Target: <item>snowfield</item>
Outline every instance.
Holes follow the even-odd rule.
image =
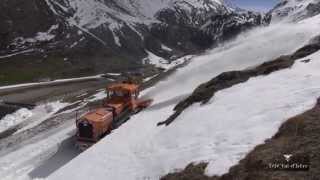
[[[152,97],[155,101],[151,107],[133,117],[125,124],[113,132],[94,146],[54,173],[48,179],[52,180],[69,179],[86,180],[90,179],[135,180],[155,180],[168,173],[185,167],[191,162],[208,162],[209,165],[206,170],[207,175],[220,175],[227,172],[230,167],[235,164],[257,145],[262,143],[273,135],[284,121],[293,116],[311,108],[320,94],[320,52],[303,59],[311,59],[311,63],[304,63],[300,60],[290,69],[283,70],[272,74],[251,79],[247,82],[218,92],[212,100],[206,105],[201,106],[196,104],[189,108],[168,127],[162,126],[157,128],[156,123],[164,120],[172,114],[174,105],[184,97],[188,95],[200,84],[225,71],[244,69],[292,52],[306,43],[319,32],[320,22],[320,15],[296,24],[279,24],[264,28],[256,29],[221,47],[210,51],[206,54],[193,58],[189,65],[180,69],[165,81],[159,83],[155,86],[144,91],[144,96]]]

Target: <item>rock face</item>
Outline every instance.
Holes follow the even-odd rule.
[[[272,16],[272,22],[277,22],[285,20],[286,21],[292,21],[294,22],[302,20],[306,18],[314,16],[319,14],[320,12],[320,1],[318,0],[283,0],[278,4],[277,4],[275,8],[271,10],[267,15]]]
[[[152,1],[138,0],[31,0],[27,3],[22,0],[5,0],[0,6],[0,21],[5,23],[0,23],[0,59],[2,64],[0,68],[0,84],[7,84],[26,81],[36,81],[42,79],[60,78],[128,70],[135,68],[141,68],[143,65],[141,60],[147,56],[146,50],[159,56],[169,59],[174,59],[182,55],[200,51],[234,37],[240,32],[265,23],[261,14],[244,11],[238,11],[229,7],[221,0],[156,0]]]

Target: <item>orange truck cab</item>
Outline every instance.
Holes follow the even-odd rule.
[[[106,88],[107,98],[103,100],[102,107],[93,110],[87,113],[83,116],[76,120],[77,132],[76,136],[77,136],[78,145],[81,149],[85,149],[102,138],[104,135],[108,134],[112,130],[116,128],[127,120],[131,114],[136,113],[145,108],[151,104],[152,100],[138,100],[139,92],[139,87],[137,84],[129,83],[124,82],[111,85]]]

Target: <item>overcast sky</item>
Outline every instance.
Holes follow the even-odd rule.
[[[251,10],[266,11],[270,10],[271,9],[276,5],[279,0],[229,0],[232,2],[242,8]]]

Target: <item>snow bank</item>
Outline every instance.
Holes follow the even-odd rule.
[[[31,111],[27,109],[23,108],[11,114],[7,115],[0,120],[0,132],[3,132],[8,129],[17,125],[31,117],[33,115],[32,111]]]
[[[265,77],[254,78],[247,82],[219,92],[215,96],[208,105],[202,106],[195,104],[179,117],[174,123],[167,127],[156,127],[157,123],[166,119],[172,112],[174,105],[186,95],[190,94],[195,87],[220,73],[225,71],[242,69],[259,64],[284,54],[288,54],[300,47],[316,34],[320,26],[319,17],[294,25],[277,25],[261,29],[257,29],[220,48],[212,50],[206,54],[193,59],[189,65],[179,70],[168,79],[145,91],[143,95],[154,97],[155,102],[150,108],[134,116],[125,124],[113,132],[105,138],[49,177],[50,180],[61,179],[111,179],[115,180],[132,179],[138,180],[147,179],[157,179],[169,172],[186,167],[190,162],[209,162],[209,166],[206,171],[208,175],[223,174],[255,146],[273,135],[281,123],[290,117],[309,109],[314,105],[316,98],[320,96],[320,53],[310,56],[312,60],[310,64],[298,63],[291,69],[284,70]]]
[[[63,103],[59,101],[55,101],[57,102],[52,102],[45,104],[37,106],[36,108],[31,111],[31,113],[32,115],[20,122],[15,124],[16,125],[24,121],[28,122],[27,123],[27,125],[17,131],[16,133],[32,128],[38,125],[42,122],[46,120],[52,116],[60,110],[70,104],[68,103]],[[15,118],[18,119],[20,118]]]
[[[22,131],[33,127],[39,124],[53,115],[58,111],[64,107],[65,107],[69,104],[56,101],[58,102],[53,102],[37,106],[36,105],[36,109],[30,110],[23,108],[11,114],[9,114],[4,117],[0,120],[0,133],[15,127],[16,126],[22,123],[26,122],[27,125],[21,129],[16,132],[17,133]]]

